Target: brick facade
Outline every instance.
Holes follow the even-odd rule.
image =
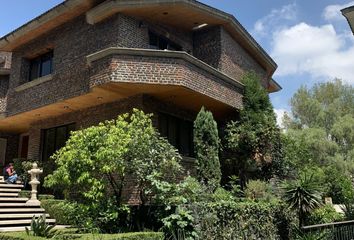
[[[15,48],[12,54],[0,52],[0,69],[11,68],[11,75],[0,75],[0,112],[7,117],[19,116],[23,113],[76,97],[88,94],[96,87],[111,83],[137,83],[151,87],[158,85],[165,86],[177,86],[192,92],[197,97],[202,96],[221,105],[226,106],[234,111],[230,116],[226,116],[223,120],[237,116],[237,111],[242,109],[242,100],[243,88],[240,82],[243,74],[247,71],[254,70],[266,82],[266,71],[255,59],[232,35],[221,26],[209,26],[202,30],[194,31],[173,27],[167,22],[158,23],[143,19],[118,13],[92,25],[87,22],[85,12],[61,25]],[[77,129],[91,126],[108,119],[112,119],[122,113],[127,112],[134,108],[138,108],[155,114],[154,123],[157,127],[157,117],[160,111],[193,121],[197,113],[180,106],[173,105],[167,101],[160,101],[142,91],[138,95],[117,101],[102,104],[77,111],[68,108],[68,113],[59,116],[38,120],[31,119],[30,126],[27,132],[20,133],[29,135],[28,159],[41,160],[41,139],[42,130],[75,122]],[[155,51],[157,55],[146,55],[112,54],[88,63],[88,56],[102,51],[109,48],[148,49],[154,49],[149,42],[149,32],[152,32],[181,46],[184,54],[176,54],[176,57],[167,56],[170,51]],[[30,60],[49,51],[53,51],[53,73],[44,80],[39,78],[29,83]],[[7,161],[17,157],[19,150],[19,133],[13,134],[3,133],[2,136],[8,139]],[[186,161],[185,166],[193,172],[193,161]],[[134,192],[133,188],[126,190],[130,195]],[[132,202],[136,201],[136,196],[128,199]]]

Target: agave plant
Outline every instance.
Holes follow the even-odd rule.
[[[285,201],[289,206],[289,207],[297,212],[299,221],[299,227],[303,226],[306,218],[306,215],[322,205],[321,198],[320,188],[317,182],[313,181],[313,174],[309,177],[303,174],[298,180],[287,183],[284,188],[285,191],[284,196]]]
[[[40,237],[51,238],[55,235],[56,231],[52,229],[56,226],[54,225],[50,225],[47,223],[46,222],[46,217],[44,213],[41,217],[40,215],[37,219],[34,215],[31,222],[31,229],[25,228],[26,232],[28,236],[36,236]]]

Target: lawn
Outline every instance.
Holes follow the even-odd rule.
[[[79,234],[68,232],[58,231],[58,235],[52,239],[76,239],[81,240],[79,239],[86,240],[163,240],[164,238],[162,233],[148,232],[127,233],[115,234]],[[12,232],[10,233],[0,233],[0,240],[42,240],[47,238],[29,236],[24,232]]]

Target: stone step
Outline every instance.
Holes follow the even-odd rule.
[[[0,197],[18,197],[19,194],[17,193],[6,193],[0,192]]]
[[[0,220],[0,226],[9,225],[15,225],[30,224],[32,220],[32,219],[20,219],[15,220]],[[46,219],[46,223],[55,223],[55,219]]]
[[[34,217],[32,216],[39,217],[45,215],[42,213],[32,213],[16,214],[18,213],[14,214],[10,214],[8,213],[2,214],[0,212],[0,220],[3,219],[24,219],[28,218],[32,219]],[[49,214],[45,214],[46,218],[49,218]]]
[[[21,192],[21,191],[20,187],[19,189],[11,188],[0,188],[0,192],[17,192],[15,193]]]
[[[7,184],[5,180],[0,180],[0,184]],[[15,185],[16,184],[24,184],[20,181],[16,181]]]
[[[3,213],[42,213],[46,210],[44,209],[39,207],[37,208],[33,207],[30,207],[26,208],[5,208],[1,209],[0,207],[0,214]]]
[[[25,203],[0,203],[0,208],[5,208],[12,207],[16,208],[17,207],[28,207],[30,206]]]
[[[0,188],[23,188],[24,186],[25,185],[19,184],[0,184]]]
[[[0,232],[16,232],[25,231],[25,227],[21,226],[22,227],[0,227]],[[56,229],[63,229],[68,228],[71,226],[57,225],[53,228]]]
[[[25,202],[29,200],[28,198],[14,198],[0,197],[0,202]]]

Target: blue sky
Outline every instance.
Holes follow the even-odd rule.
[[[279,67],[274,77],[283,87],[283,91],[271,95],[271,99],[276,111],[280,116],[285,111],[289,111],[289,100],[296,90],[302,85],[312,86],[316,82],[332,81],[336,76],[349,84],[354,84],[354,38],[345,19],[340,13],[340,9],[350,5],[354,5],[354,0],[276,0],[200,0],[204,3],[232,14],[236,17],[260,44],[276,61]],[[13,0],[2,3],[0,19],[0,36],[4,35],[61,2],[62,0]]]

